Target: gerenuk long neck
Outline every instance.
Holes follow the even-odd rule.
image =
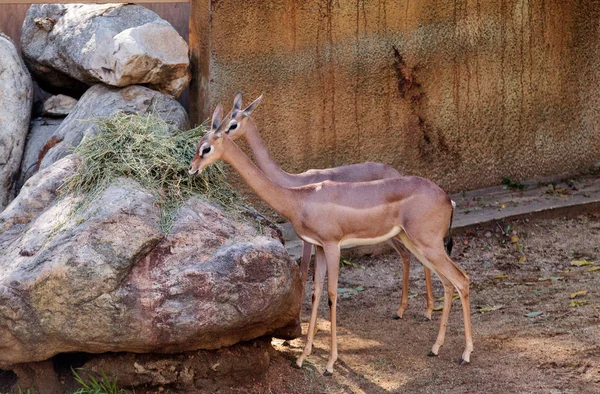
[[[258,131],[255,122],[251,117],[246,120],[247,123],[245,137],[253,153],[256,162],[258,166],[271,180],[280,185],[292,187],[295,186],[300,186],[294,180],[293,176],[281,169],[271,156],[263,140]]]
[[[240,175],[259,197],[278,213],[290,221],[293,213],[300,204],[301,193],[279,185],[275,183],[264,174],[241,150],[229,137],[223,136],[224,151],[222,159],[231,165]]]

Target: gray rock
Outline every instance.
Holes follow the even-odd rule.
[[[88,89],[54,134],[57,142],[44,156],[41,162],[40,168],[44,168],[71,153],[73,147],[77,146],[85,136],[95,135],[98,131],[97,126],[88,121],[100,116],[108,116],[120,112],[140,114],[154,113],[178,129],[185,129],[189,126],[187,114],[183,108],[177,101],[151,89],[140,86],[131,86],[124,88],[115,88],[99,84]]]
[[[0,261],[2,261],[4,251],[8,248],[10,243],[24,231],[34,218],[40,214],[56,200],[58,193],[58,189],[63,183],[64,179],[73,174],[76,168],[76,161],[74,155],[69,155],[50,167],[33,175],[24,185],[15,199],[8,205],[4,211],[0,212],[0,252]],[[0,264],[0,273],[2,268]]]
[[[45,116],[56,117],[64,117],[68,115],[73,109],[77,103],[77,100],[71,97],[64,95],[61,94],[50,97],[44,102],[43,109],[43,113]]]
[[[82,198],[69,195],[56,199],[56,191],[63,179],[73,173],[76,162],[72,154],[30,178],[21,192],[0,216],[0,369],[9,369],[15,364],[45,360],[58,353],[71,352],[103,353],[107,352],[176,353],[201,349],[215,349],[267,335],[286,337],[298,336],[301,283],[297,265],[291,261],[280,241],[260,234],[249,224],[231,219],[219,208],[203,199],[191,198],[179,210],[170,233],[166,236],[160,230],[160,215],[153,196],[132,180],[120,179],[113,183],[96,199],[82,208]]]
[[[39,164],[38,159],[44,147],[49,148],[52,143],[51,140],[63,119],[49,118],[36,118],[31,121],[30,129],[25,146],[25,151],[22,159],[18,178],[15,190],[18,194],[26,180],[30,178],[33,174],[37,172]]]
[[[24,57],[32,72],[45,90],[81,94],[87,86],[100,82],[119,87],[138,84],[146,85],[170,96],[177,98],[189,83],[190,79],[188,47],[185,41],[170,24],[145,7],[128,4],[81,5],[44,4],[31,6],[24,22],[21,43]]]
[[[18,173],[24,148],[30,120],[33,96],[33,89],[31,77],[11,40],[5,35],[0,33],[0,210],[1,212],[12,199],[15,179]]]

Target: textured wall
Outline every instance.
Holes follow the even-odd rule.
[[[209,96],[212,104],[222,101],[230,106],[234,91],[243,90],[248,100],[264,91],[267,95],[255,117],[274,157],[289,172],[370,160],[386,162],[404,173],[430,177],[451,192],[499,183],[503,175],[518,179],[584,170],[600,160],[600,88],[600,2],[592,0],[569,1],[559,0],[404,0],[400,1],[290,0],[261,1],[211,0],[211,51]]]

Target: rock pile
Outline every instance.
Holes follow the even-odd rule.
[[[69,114],[51,136],[55,141],[51,149],[39,159],[39,168],[44,168],[69,154],[72,148],[80,143],[83,138],[97,134],[98,130],[96,125],[86,120],[93,119],[100,116],[109,116],[118,112],[124,112],[132,114],[146,114],[153,113],[165,120],[176,128],[181,130],[189,127],[187,113],[177,101],[154,90],[138,85],[129,86],[124,88],[116,88],[101,84],[97,84],[86,91]]]
[[[94,131],[94,126],[85,121],[98,116],[107,116],[119,111],[144,114],[150,112],[169,113],[168,117],[177,128],[187,128],[187,114],[175,100],[190,82],[188,47],[185,41],[168,22],[144,7],[130,4],[83,5],[79,4],[37,4],[30,7],[23,25],[21,48],[25,62],[38,84],[56,95],[44,100],[42,112],[45,117],[34,119],[26,147],[25,143],[31,110],[31,78],[11,42],[9,50],[5,35],[0,42],[2,59],[8,59],[0,65],[11,69],[0,78],[0,86],[6,94],[0,97],[0,127],[5,122],[15,123],[1,128],[0,169],[0,208],[4,207],[28,178],[38,170],[63,157],[89,133]],[[64,123],[57,126],[56,118],[65,118]],[[25,150],[24,161],[20,161]],[[81,97],[79,102],[73,97]]]
[[[268,367],[269,336],[292,338],[300,335],[299,316],[301,290],[300,275],[275,232],[254,227],[255,220],[231,215],[213,203],[198,197],[189,198],[178,210],[170,231],[164,234],[155,195],[131,178],[120,178],[112,182],[94,201],[82,207],[82,196],[60,195],[59,188],[77,169],[78,159],[72,152],[73,147],[99,132],[97,125],[88,120],[117,113],[154,114],[179,130],[189,127],[187,114],[176,99],[190,82],[188,46],[168,23],[144,7],[125,4],[87,5],[32,5],[23,24],[22,49],[24,63],[10,39],[0,33],[0,370],[14,370],[20,389],[31,388],[41,392],[60,392],[65,390],[55,373],[56,358],[67,353],[84,354],[89,373],[105,371],[131,385],[167,385],[178,392],[204,390],[220,387],[216,380],[236,383],[246,374],[257,376]],[[35,84],[30,72],[41,87],[54,94],[43,103],[44,116],[30,121]],[[211,353],[211,349],[233,346],[230,350]],[[108,352],[123,352],[116,355],[90,355]],[[220,370],[211,369],[214,362],[223,366]],[[35,97],[49,97],[38,89]]]
[[[134,85],[145,85],[177,99],[190,82],[188,46],[172,26],[153,12],[141,6],[126,4],[85,5],[79,4],[43,4],[31,6],[24,22],[21,42],[24,58],[35,77],[47,91],[59,90],[82,94],[91,84],[102,83],[119,87]]]

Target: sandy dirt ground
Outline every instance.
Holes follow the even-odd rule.
[[[454,300],[445,344],[436,358],[426,356],[436,337],[441,312],[434,312],[434,320],[426,323],[422,317],[425,307],[425,291],[422,266],[413,258],[410,276],[410,304],[403,320],[391,319],[400,301],[401,263],[396,255],[357,258],[341,269],[339,285],[342,290],[338,304],[339,357],[332,377],[323,376],[329,348],[329,322],[326,295],[321,298],[315,347],[303,369],[294,368],[293,363],[302,350],[306,337],[286,343],[274,340],[276,350],[268,375],[252,385],[233,389],[234,392],[272,393],[416,393],[600,393],[600,215],[586,215],[571,219],[521,221],[488,229],[478,229],[454,237],[456,244],[451,258],[471,277],[471,305],[475,349],[469,366],[459,366],[457,362],[464,347],[464,336],[460,300]],[[304,303],[303,328],[306,334],[312,288],[309,282]],[[437,305],[441,305],[442,285],[436,277],[434,284]]]
[[[441,311],[434,312],[433,321],[424,321],[425,291],[422,267],[414,258],[410,275],[410,305],[401,321],[392,318],[399,304],[402,273],[400,258],[396,255],[366,256],[343,262],[339,280],[338,325],[339,356],[333,377],[323,376],[329,349],[329,315],[325,293],[320,302],[318,326],[313,352],[302,369],[295,368],[295,360],[302,351],[306,337],[287,342],[274,340],[270,368],[265,376],[258,376],[252,384],[220,390],[220,393],[275,393],[279,394],[326,393],[600,393],[600,213],[568,219],[520,221],[456,235],[452,258],[471,277],[471,306],[475,350],[468,366],[457,365],[465,344],[460,300],[453,302],[445,343],[438,357],[427,356],[437,334]],[[307,330],[313,284],[309,279],[303,307],[303,333]],[[443,291],[440,281],[434,278],[434,291],[437,306],[441,306]],[[165,389],[150,392],[173,392]]]

